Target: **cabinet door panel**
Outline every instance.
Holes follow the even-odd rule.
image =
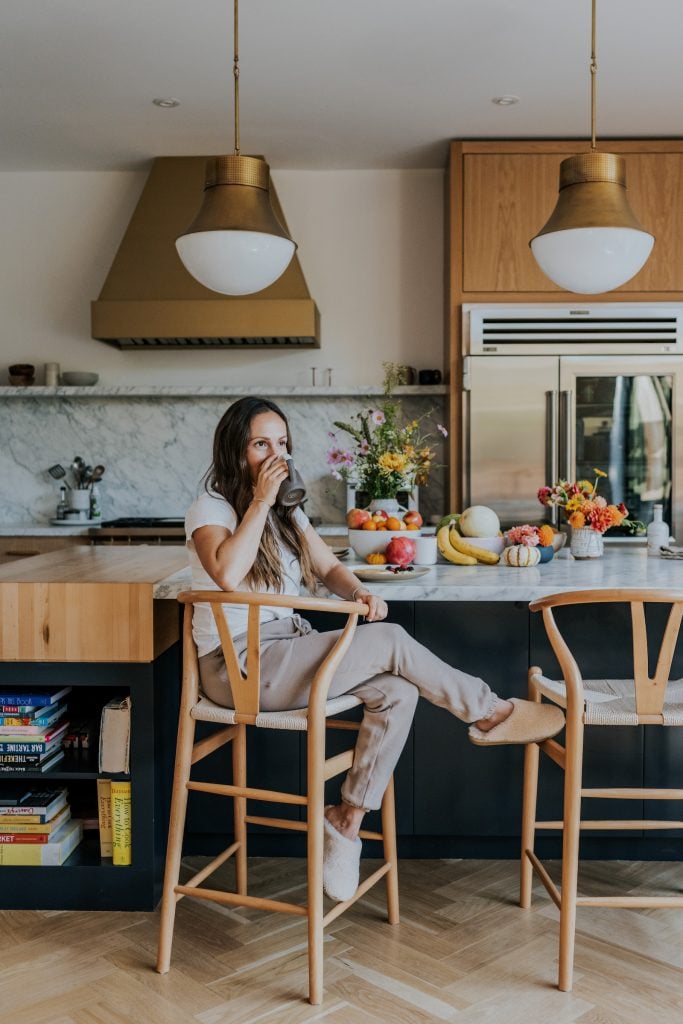
[[[464,156],[464,188],[463,217],[464,221],[463,292],[558,292],[562,291],[539,269],[528,244],[549,218],[557,199],[561,154],[515,154],[468,154]]]
[[[457,720],[446,711],[420,700],[415,721],[415,835],[488,836],[519,835],[521,813],[522,747],[503,746],[486,749],[473,746],[468,740],[466,724]],[[447,663],[473,675],[483,677],[500,696],[523,696],[525,692],[528,657],[528,613],[526,604],[480,603],[439,603],[416,604],[416,638]]]
[[[645,153],[626,154],[626,176],[629,202],[642,227],[655,236],[655,244],[651,255],[640,272],[620,288],[618,292],[661,291],[683,291],[683,207],[680,201],[683,187],[683,154]]]

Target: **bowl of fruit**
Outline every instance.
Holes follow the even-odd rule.
[[[349,542],[357,556],[365,561],[368,556],[377,553],[384,553],[392,537],[419,537],[422,524],[422,516],[415,510],[410,510],[400,517],[390,516],[382,509],[374,512],[353,508],[347,514]]]

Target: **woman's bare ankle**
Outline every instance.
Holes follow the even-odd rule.
[[[510,701],[499,699],[498,703],[492,715],[485,719],[480,719],[473,724],[482,732],[486,732],[498,725],[507,719],[513,710],[514,706]]]
[[[326,817],[337,831],[345,837],[353,841],[357,838],[365,811],[363,808],[357,808],[343,801],[338,804],[327,808],[325,812]]]

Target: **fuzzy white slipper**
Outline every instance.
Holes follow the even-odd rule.
[[[502,722],[488,731],[479,730],[475,725],[471,725],[468,732],[470,742],[482,746],[509,744],[526,744],[534,742],[539,743],[559,733],[565,724],[565,718],[561,709],[554,704],[534,702],[511,697],[513,712]]]
[[[350,899],[356,892],[359,882],[359,869],[362,844],[360,838],[350,840],[337,831],[325,816],[324,823],[323,882],[323,889],[330,898],[340,902]]]

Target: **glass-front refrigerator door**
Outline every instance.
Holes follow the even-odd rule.
[[[681,453],[681,416],[676,407],[680,400],[679,362],[668,357],[614,357],[563,357],[560,362],[560,405],[566,421],[560,433],[568,447],[563,460],[572,470],[572,478],[594,480],[596,468],[608,475],[600,480],[599,491],[609,503],[625,503],[630,518],[648,523],[652,520],[654,504],[663,504],[663,519],[683,538],[683,504],[680,499],[681,482],[675,478],[676,452]],[[621,528],[608,531],[608,536],[628,532]]]

